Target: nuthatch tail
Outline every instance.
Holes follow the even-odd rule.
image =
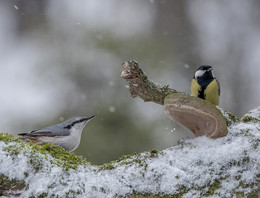
[[[62,147],[68,151],[74,151],[78,146],[80,142],[82,131],[85,126],[89,120],[95,117],[95,115],[94,115],[90,117],[73,117],[59,124],[53,125],[39,130],[35,130],[28,133],[21,133],[19,134],[24,141],[34,141],[38,144],[40,145],[48,143],[52,143],[56,145],[58,145]]]

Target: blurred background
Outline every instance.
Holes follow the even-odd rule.
[[[117,159],[122,155],[154,149],[164,149],[175,145],[177,140],[181,138],[194,137],[190,132],[173,122],[165,115],[163,107],[154,103],[146,103],[138,98],[131,98],[126,81],[120,78],[121,64],[124,60],[134,59],[138,61],[141,67],[152,81],[168,85],[180,91],[190,93],[190,82],[197,67],[203,64],[213,65],[215,75],[220,82],[221,88],[220,106],[240,117],[259,104],[260,91],[260,1],[225,0],[177,0],[173,1],[169,0],[64,0],[60,1],[44,0],[0,0],[0,87],[1,95],[0,121],[1,131],[15,134],[40,128],[60,122],[73,116],[86,116],[97,115],[84,129],[80,145],[74,154],[81,155],[94,164],[100,164]]]

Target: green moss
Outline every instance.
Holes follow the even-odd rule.
[[[82,194],[82,191],[78,190],[76,191],[72,190],[70,190],[64,194],[66,194],[65,198],[66,197],[69,197],[67,198],[72,197],[76,197],[81,194]]]
[[[140,154],[135,153],[131,155],[123,155],[120,159],[103,164],[104,165],[99,166],[99,170],[109,170],[114,169],[116,164],[120,164],[125,165],[131,164],[134,160],[136,162],[140,161],[138,159],[140,156]],[[135,158],[135,160],[132,159]]]
[[[241,180],[240,182],[235,193],[237,196],[238,197],[242,197],[253,198],[260,197],[260,190],[259,192],[260,185],[260,181],[258,180],[257,180],[254,182],[249,184],[243,183]],[[249,193],[245,193],[243,189],[247,189],[248,188],[255,189],[253,190]],[[239,188],[239,192],[238,190]]]
[[[208,190],[203,194],[203,196],[208,197],[214,195],[215,191],[221,187],[221,182],[219,180],[215,180],[213,184],[208,186]]]
[[[25,172],[24,171],[24,176],[27,177],[29,176],[29,173]]]
[[[179,198],[184,197],[182,196],[188,192],[189,192],[190,188],[188,188],[185,186],[181,185],[179,188],[178,193],[172,195],[168,194],[156,194],[142,193],[138,193],[134,192],[130,195],[124,197],[131,198],[160,198],[158,197],[165,198]],[[245,197],[252,198],[259,197],[260,195],[260,191],[258,190],[260,185],[260,182],[253,184],[245,184],[241,182],[239,186],[237,187],[240,188],[240,187],[245,188],[249,187],[253,190],[254,186],[258,186],[256,189],[251,192],[247,194],[246,193],[242,191],[238,192],[236,192],[232,195],[236,195],[236,197]],[[214,195],[215,195],[216,190],[220,189],[221,187],[221,180],[215,180],[213,184],[212,184],[199,188],[200,189],[196,189],[201,191],[201,197],[210,197]]]
[[[188,192],[189,190],[186,186],[182,185],[179,185],[178,190],[179,193],[183,194]]]
[[[6,176],[2,174],[0,174],[0,196],[7,196],[7,197],[11,196],[15,196],[16,194],[15,192],[24,189],[26,187],[26,183],[24,181],[13,178],[14,179],[10,179]],[[17,194],[18,196],[19,194],[19,193]]]
[[[85,165],[89,164],[90,166],[90,163],[87,163],[85,159],[81,156],[78,156],[73,153],[68,152],[64,149],[61,147],[51,144],[47,144],[40,146],[39,146],[36,144],[37,147],[40,147],[41,153],[44,154],[50,154],[56,161],[55,163],[59,166],[60,166],[66,169],[67,170],[71,168],[74,169],[78,169],[76,168],[80,165]]]
[[[159,194],[155,195],[147,193],[143,194],[135,193],[137,194],[129,195],[128,195],[124,197],[131,198],[180,198],[184,195],[183,194],[169,195],[157,195]]]
[[[141,156],[140,155],[142,154],[138,153],[135,152],[134,154],[124,155],[117,160],[115,161],[117,162],[121,162],[125,160],[133,158],[137,158]]]
[[[38,195],[38,198],[43,198],[48,196],[48,193],[42,193]]]
[[[232,124],[240,121],[240,118],[232,114],[232,113],[222,109],[223,108],[218,107],[218,108],[221,112],[225,118],[228,126],[232,125]]]
[[[248,123],[248,122],[259,123],[260,121],[260,119],[250,116],[244,116],[243,118],[242,116],[241,122]]]
[[[142,159],[141,161],[141,154],[139,153],[133,153],[135,154],[128,155],[124,155],[119,159],[114,162],[116,163],[125,165],[132,164],[133,162],[135,163],[139,163],[137,164],[141,163]]]
[[[144,167],[144,170],[146,170],[148,165],[146,164],[144,159],[148,157],[153,157],[151,158],[158,157],[160,151],[156,150],[151,150],[150,152],[146,152],[146,155],[141,155],[140,153],[136,153],[129,155],[124,155],[120,158],[118,160],[112,161],[108,163],[102,164],[104,165],[99,166],[99,170],[109,170],[113,169],[118,165],[126,165],[135,163],[139,165]]]
[[[116,167],[112,164],[114,163],[106,163],[99,167],[100,169],[101,170],[111,170],[115,168]]]
[[[248,198],[259,198],[260,196],[260,192],[252,192],[248,194],[247,197]]]
[[[16,142],[23,142],[19,137],[11,135],[12,134],[4,133],[0,133],[0,141],[4,141],[5,143]]]
[[[25,143],[20,139],[17,137],[7,133],[0,133],[0,141],[3,141],[8,144],[8,143],[12,142],[16,142],[19,144],[11,144],[7,146],[4,150],[8,152],[8,154],[15,157],[17,155],[22,152],[26,152],[29,158],[30,158],[30,162],[36,171],[37,171],[42,168],[43,163],[43,160],[49,160],[48,157],[49,155],[53,157],[51,161],[51,163],[55,164],[61,167],[65,170],[71,169],[69,168],[76,169],[80,165],[86,165],[88,164],[85,159],[80,156],[76,156],[75,154],[68,152],[64,149],[61,147],[51,144],[39,145],[33,142]]]
[[[124,196],[122,197],[131,198],[181,198],[187,191],[188,193],[188,191],[187,187],[183,186],[180,186],[180,191],[182,191],[182,192],[174,194],[167,194],[163,193],[159,194],[143,193],[139,193],[133,190],[133,192],[129,195]]]
[[[150,155],[150,157],[155,158],[153,157],[158,157],[158,155],[159,151],[157,150],[151,150]]]

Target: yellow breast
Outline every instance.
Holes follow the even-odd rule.
[[[207,87],[204,92],[205,100],[209,101],[210,102],[215,105],[219,105],[219,87],[218,83],[216,79],[214,79]]]
[[[219,105],[219,85],[216,79],[214,79],[206,88],[204,91],[204,99],[210,102],[215,105]],[[201,87],[198,83],[196,79],[192,79],[191,86],[191,95],[194,96],[198,97],[199,95],[200,90],[201,92]]]
[[[191,84],[191,95],[194,96],[198,97],[199,93],[200,90],[201,92],[201,87],[198,83],[196,79],[193,78]]]

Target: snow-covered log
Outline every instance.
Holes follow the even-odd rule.
[[[140,196],[145,197],[155,196],[160,197],[164,196],[177,197],[255,197],[260,196],[260,107],[247,114],[240,120],[229,126],[229,132],[227,136],[220,138],[214,140],[204,136],[180,141],[178,145],[161,151],[154,150],[128,156],[124,156],[119,160],[99,166],[91,165],[81,158],[65,151],[61,148],[50,145],[39,146],[33,143],[26,144],[14,136],[4,133],[0,134],[0,195],[4,196],[39,197],[116,197],[124,196],[129,197],[136,197]]]

